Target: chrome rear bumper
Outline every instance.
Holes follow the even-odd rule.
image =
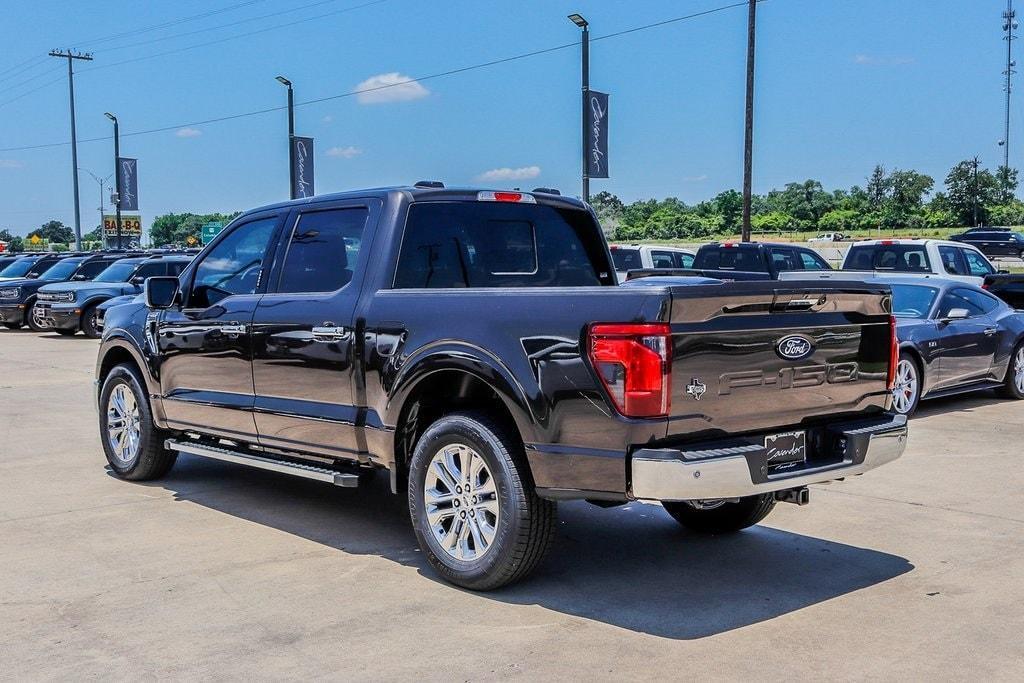
[[[803,468],[770,475],[765,467],[766,457],[764,447],[753,441],[721,447],[706,447],[691,450],[643,449],[634,452],[631,461],[631,493],[633,498],[641,500],[668,501],[734,498],[768,493],[820,483],[860,474],[897,459],[905,451],[908,431],[905,417],[893,415],[873,422],[837,426],[826,429],[825,441],[835,449],[818,460],[820,464],[811,459]]]

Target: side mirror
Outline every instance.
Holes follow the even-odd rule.
[[[178,298],[179,286],[179,278],[166,276],[154,276],[145,280],[144,289],[145,300],[148,307],[152,309],[167,309],[173,306]]]
[[[144,285],[147,279],[142,276],[137,276],[130,279],[129,283],[138,286]]]
[[[970,312],[964,308],[952,308],[943,319],[944,322],[948,322],[970,318]]]
[[[1010,270],[1006,269],[999,269],[997,272],[997,274],[1010,274],[1011,272]]]

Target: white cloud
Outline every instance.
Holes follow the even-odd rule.
[[[478,178],[481,181],[503,181],[532,179],[538,177],[541,172],[541,168],[537,165],[517,168],[506,167],[491,169],[479,175]]]
[[[175,136],[182,138],[188,138],[197,137],[202,135],[202,131],[198,129],[189,127],[183,127],[175,132]]]
[[[360,104],[374,104],[414,100],[426,97],[430,94],[429,90],[409,77],[396,72],[392,72],[372,76],[355,86],[357,93],[357,99]]]
[[[326,151],[326,155],[332,157],[350,159],[363,153],[362,150],[354,146],[350,145],[345,147],[339,146],[331,147]]]
[[[706,180],[709,178],[705,173],[701,175],[683,177],[683,181],[690,183],[693,182],[701,182]]]
[[[24,165],[24,163],[18,160],[12,159],[0,159],[0,168],[11,169],[22,168]]]

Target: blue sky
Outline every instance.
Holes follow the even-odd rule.
[[[283,73],[295,83],[297,102],[353,91],[361,84],[428,75],[576,41],[580,32],[564,17],[575,10],[586,16],[596,36],[729,4],[731,0],[520,0],[516,2],[384,0],[364,7],[369,0],[187,0],[164,2],[97,0],[87,4],[40,0],[34,3],[5,3],[0,78],[0,226],[21,235],[50,218],[73,224],[69,145],[24,151],[10,148],[69,141],[67,86],[56,58],[4,72],[57,46],[93,50],[95,62],[75,64],[79,139],[109,136],[112,128],[102,112],[113,111],[121,119],[122,155],[138,157],[143,221],[169,211],[233,211],[287,198],[286,115],[283,110],[206,125],[189,123],[284,105],[286,91],[273,77]],[[1001,162],[1003,59],[999,0],[770,0],[759,6],[754,187],[759,192],[813,176],[830,188],[862,183],[874,164],[921,170],[941,180],[953,163],[976,154],[993,167]],[[561,188],[567,194],[579,194],[579,50],[576,46],[525,59],[382,91],[376,96],[340,98],[297,108],[297,133],[316,138],[317,193],[430,179],[456,184]],[[691,203],[741,183],[746,10],[735,9],[592,43],[592,87],[611,93],[610,179],[592,181],[592,191],[610,190],[624,199],[675,196]],[[104,177],[112,171],[110,140],[79,143],[79,166]],[[81,178],[83,229],[97,225],[98,185],[83,171]],[[1011,165],[1021,166],[1024,130],[1014,143]],[[216,14],[147,31],[141,29],[216,10]],[[1013,108],[1014,130],[1020,132],[1024,107],[1019,97]],[[169,131],[133,136],[124,134],[165,126]]]

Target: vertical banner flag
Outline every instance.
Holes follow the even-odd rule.
[[[313,148],[313,138],[296,136],[292,138],[294,165],[292,183],[293,193],[296,198],[306,198],[314,196],[314,171]]]
[[[585,93],[586,131],[586,173],[589,178],[608,178],[608,106],[609,94],[589,90]]]
[[[120,179],[119,177],[120,184],[117,189],[120,200],[120,207],[122,211],[138,211],[138,189],[137,166],[137,159],[120,157],[117,161],[119,167]]]

